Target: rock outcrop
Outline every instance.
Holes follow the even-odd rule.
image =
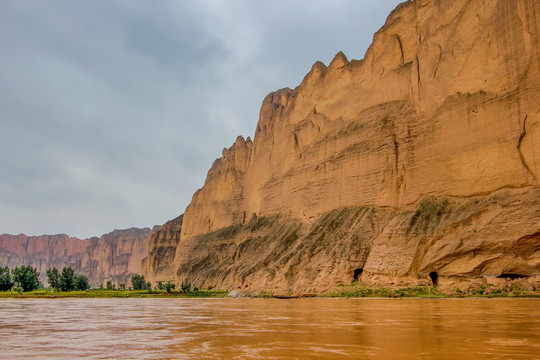
[[[41,275],[41,280],[46,279],[45,274],[46,270],[53,267],[61,269],[70,265],[75,271],[79,272],[82,259],[85,251],[90,243],[97,240],[97,238],[82,240],[68,236],[64,234],[55,235],[29,236],[22,234],[16,235],[4,234],[0,236],[0,266],[8,266],[12,268],[16,266],[29,265],[36,268]]]
[[[174,282],[176,279],[176,267],[174,263],[174,259],[177,247],[180,240],[183,219],[183,215],[165,223],[161,228],[154,230],[148,239],[148,245],[146,255],[142,262],[142,272],[146,279],[154,283],[158,281],[170,281]]]
[[[46,281],[46,270],[55,266],[60,270],[64,267],[71,266],[75,272],[87,275],[92,286],[98,286],[109,280],[116,284],[127,283],[132,275],[141,273],[141,261],[146,256],[147,246],[147,239],[151,231],[149,228],[140,229],[133,228],[124,230],[116,230],[99,238],[95,237],[83,240],[65,235],[46,235],[40,236],[12,235],[6,234],[0,235],[0,266],[7,266],[11,268],[23,265],[29,265],[36,268],[40,273],[42,281]]]
[[[196,192],[184,215],[180,240],[166,241],[166,264],[171,264],[171,247],[177,242],[173,265],[164,265],[169,278],[172,266],[177,269],[177,282],[187,277],[198,286],[232,288],[241,285],[280,291],[315,292],[358,278],[376,284],[469,280],[490,276],[536,276],[540,270],[540,2],[533,0],[413,0],[399,5],[389,16],[384,26],[377,32],[363,60],[349,60],[340,52],[328,66],[317,61],[298,88],[278,90],[264,98],[253,142],[239,137],[231,148],[223,150],[223,156],[212,165],[203,188]],[[151,244],[152,263],[161,261]]]
[[[142,273],[141,263],[147,252],[148,237],[152,230],[148,228],[131,228],[123,230],[115,230],[107,234],[103,235],[98,239],[92,241],[86,249],[81,261],[81,273],[87,274],[93,279],[95,284],[102,284],[109,280],[118,285],[123,283],[130,287],[130,279],[133,275]]]

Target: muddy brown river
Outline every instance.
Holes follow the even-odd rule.
[[[270,299],[56,299],[0,300],[0,359],[301,359],[540,359],[540,299],[392,299],[294,299],[290,300]]]

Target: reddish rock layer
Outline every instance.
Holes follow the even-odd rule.
[[[92,286],[97,286],[109,280],[117,284],[122,283],[127,283],[132,275],[141,273],[141,261],[146,254],[147,244],[147,238],[151,230],[147,228],[143,229],[132,228],[125,230],[116,230],[99,238],[92,238],[84,240],[73,238],[63,234],[59,235],[27,236],[23,234],[18,235],[0,234],[0,266],[8,266],[12,268],[16,266],[29,265],[36,268],[40,272],[42,281],[46,281],[46,270],[55,266],[60,270],[64,267],[71,266],[75,272],[87,275]]]

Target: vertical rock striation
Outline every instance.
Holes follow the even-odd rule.
[[[94,284],[103,284],[107,281],[111,281],[116,284],[125,283],[126,287],[130,285],[129,281],[132,275],[137,274],[142,274],[141,263],[147,252],[147,241],[151,231],[149,228],[140,229],[138,228],[131,228],[123,230],[115,230],[91,242],[85,251],[80,264],[81,272],[88,275],[92,279]]]
[[[183,214],[178,217],[169,221],[159,228],[155,228],[148,238],[148,242],[146,256],[142,261],[142,272],[146,279],[154,283],[158,281],[176,281],[176,267],[174,264],[174,259],[177,247],[180,240],[183,218]]]
[[[183,227],[183,236],[199,235],[233,224],[240,224],[253,215],[282,214],[313,219],[328,211],[344,206],[369,205],[398,207],[413,203],[426,193],[460,196],[490,192],[505,187],[537,185],[540,160],[538,152],[539,66],[536,11],[539,5],[534,1],[410,1],[402,4],[390,15],[385,25],[375,34],[373,43],[363,60],[349,62],[342,53],[337,54],[328,67],[318,61],[298,88],[280,90],[267,96],[263,103],[253,143],[240,138],[213,164],[203,188],[197,192],[187,210]]]
[[[0,266],[8,266],[12,268],[16,266],[29,265],[36,268],[41,275],[41,281],[46,279],[45,273],[49,268],[56,267],[60,269],[64,267],[71,266],[76,272],[80,272],[80,265],[85,251],[89,244],[98,239],[96,238],[82,240],[68,236],[64,234],[55,235],[29,236],[22,234],[16,235],[4,234],[0,236]]]
[[[318,61],[296,89],[282,89],[268,95],[263,102],[253,142],[240,137],[212,166],[202,189],[196,192],[184,215],[181,231],[174,258],[178,282],[186,276],[201,286],[230,288],[248,282],[258,288],[315,291],[361,276],[363,281],[379,283],[396,282],[422,283],[429,280],[428,272],[437,272],[442,279],[496,276],[507,273],[529,276],[539,275],[540,186],[540,2],[532,0],[412,0],[399,5],[389,16],[384,26],[377,32],[363,60],[349,60],[340,52],[328,66]],[[169,265],[172,251],[167,251],[166,261]]]
[[[0,266],[7,266],[11,268],[16,266],[27,265],[37,268],[41,276],[41,281],[46,281],[46,271],[54,266],[60,270],[64,267],[71,266],[75,272],[87,275],[92,286],[98,286],[109,280],[116,284],[127,283],[132,275],[141,273],[141,261],[146,256],[147,246],[147,238],[152,230],[147,228],[143,229],[132,228],[124,230],[115,230],[98,238],[96,237],[84,240],[67,236],[63,234],[59,235],[27,236],[23,234],[18,235],[0,234]]]

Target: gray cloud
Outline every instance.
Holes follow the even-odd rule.
[[[63,232],[80,237],[99,235],[115,228],[160,224],[184,211],[195,190],[202,185],[208,169],[223,147],[230,146],[238,134],[253,135],[260,105],[266,93],[280,88],[297,86],[316,60],[327,62],[341,49],[351,58],[361,58],[376,31],[399,1],[336,0],[332,2],[299,0],[264,2],[243,0],[163,1],[31,1],[5,0],[0,2],[0,149],[0,233],[24,233],[32,235]]]

